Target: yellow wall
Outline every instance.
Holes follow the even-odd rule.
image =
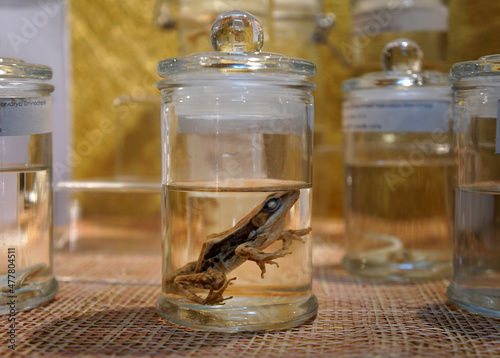
[[[175,32],[162,31],[153,27],[153,10],[154,0],[106,0],[102,1],[84,0],[72,0],[70,13],[73,72],[74,145],[81,159],[74,169],[74,177],[80,179],[99,176],[104,177],[113,175],[115,156],[114,149],[115,137],[113,100],[120,95],[132,95],[139,99],[147,95],[159,95],[155,85],[157,80],[156,65],[158,60],[176,55],[177,41]],[[104,137],[100,141],[97,133],[94,137],[95,145],[88,151],[82,144],[96,129],[100,129]]]
[[[71,0],[70,20],[71,25],[73,76],[74,126],[74,144],[81,158],[74,168],[74,179],[113,176],[115,168],[115,137],[113,101],[118,96],[128,94],[140,98],[149,94],[159,95],[155,85],[157,80],[156,65],[159,60],[177,55],[177,34],[175,30],[161,30],[154,27],[153,22],[154,0],[106,0],[102,1],[84,0]],[[455,62],[474,59],[487,54],[500,53],[500,1],[482,0],[450,0],[450,30],[448,40],[448,66]],[[316,125],[328,129],[323,131],[324,137],[315,139],[319,142],[341,145],[340,126],[340,82],[353,75],[335,59],[325,46],[320,51],[318,78],[323,82],[321,89],[323,98],[317,98],[317,105],[328,105],[322,112],[321,118],[316,117]],[[334,12],[337,17],[337,24],[330,34],[330,41],[337,46],[350,40],[349,0],[325,0],[325,11]],[[326,210],[337,215],[341,214],[341,179],[331,194],[320,193],[322,198],[331,195],[340,198]],[[103,135],[90,150],[78,151],[78,145],[87,139],[98,128]],[[327,186],[330,181],[328,177],[341,175],[339,162],[332,165],[331,170],[319,174]],[[158,165],[156,156],[145,156],[151,160],[151,165]]]

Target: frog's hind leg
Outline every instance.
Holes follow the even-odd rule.
[[[231,281],[236,280],[236,277],[232,277],[234,278],[227,279],[221,289],[215,290],[211,288],[209,293],[205,299],[203,303],[205,305],[225,304],[226,303],[222,302],[230,299],[234,296],[230,296],[225,298],[223,297],[223,293],[230,283]]]
[[[192,262],[190,262],[182,267],[168,274],[163,280],[163,290],[166,291],[170,291],[175,288],[174,282],[176,278],[181,276],[193,274],[195,271],[197,264],[196,260]]]
[[[208,305],[220,304],[225,300],[230,298],[223,299],[222,294],[227,287],[230,281],[234,280],[234,278],[227,280],[226,275],[223,273],[210,268],[205,272],[182,275],[175,278],[174,283],[178,291],[191,301],[199,304]],[[210,290],[210,291],[206,298],[202,298],[192,291],[193,288],[206,289]]]

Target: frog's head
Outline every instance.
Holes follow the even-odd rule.
[[[252,224],[258,227],[262,227],[267,223],[276,221],[285,217],[291,208],[295,203],[300,195],[299,190],[292,190],[290,191],[273,193],[266,198],[261,205],[261,209],[257,213],[251,220]]]

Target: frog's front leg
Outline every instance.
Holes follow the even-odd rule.
[[[295,230],[286,230],[282,232],[279,238],[279,240],[283,240],[283,247],[278,251],[283,251],[287,249],[291,244],[293,240],[296,240],[302,242],[300,243],[305,243],[305,240],[301,237],[306,235],[311,232],[311,228],[309,227],[305,229]]]
[[[222,302],[233,297],[223,298],[223,293],[231,281],[237,279],[235,278],[227,279],[226,275],[222,272],[210,268],[205,272],[177,276],[174,280],[174,283],[178,291],[191,301],[205,305],[224,304]],[[203,298],[199,296],[192,291],[193,288],[207,289],[210,290],[206,298]]]
[[[245,243],[238,246],[235,251],[236,255],[251,261],[255,261],[261,270],[261,276],[263,279],[266,272],[265,264],[275,265],[279,268],[279,264],[272,260],[283,257],[292,253],[286,251],[294,240],[300,241],[304,244],[304,240],[301,236],[307,235],[311,230],[311,228],[296,230],[284,230],[276,240],[283,240],[283,248],[271,253],[266,253],[260,250],[259,247],[268,247],[272,242],[267,242],[269,235],[266,233],[260,234],[259,240],[254,240],[249,243]],[[255,242],[260,242],[260,246],[256,246]]]

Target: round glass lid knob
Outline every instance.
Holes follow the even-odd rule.
[[[262,27],[258,20],[254,16],[247,12],[240,10],[231,10],[221,14],[215,21],[211,31],[211,41],[212,47],[215,51],[228,52],[259,52],[263,45],[264,37]]]
[[[384,48],[382,55],[382,66],[385,71],[400,74],[411,74],[420,72],[422,68],[423,53],[418,44],[411,40],[402,38],[403,39],[397,39],[388,43]]]

